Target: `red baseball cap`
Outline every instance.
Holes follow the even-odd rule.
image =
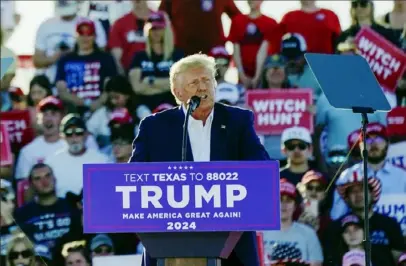
[[[368,124],[366,131],[366,135],[376,135],[380,136],[384,138],[388,138],[388,136],[387,131],[385,126],[379,123],[375,122],[376,123],[372,123]]]
[[[92,36],[96,35],[96,30],[94,22],[91,20],[82,20],[78,22],[76,26],[76,30],[77,34],[85,36]]]
[[[161,29],[166,27],[166,24],[165,13],[161,11],[156,11],[158,12],[151,12],[148,18],[147,22],[151,24],[152,28],[157,28]]]
[[[208,55],[214,58],[219,63],[226,63],[228,64],[231,59],[231,55],[228,52],[224,46],[214,46],[210,51]],[[220,61],[222,60],[223,62]],[[226,62],[224,61],[227,60]]]
[[[129,124],[133,122],[133,120],[130,114],[126,108],[120,108],[113,111],[110,116],[110,120],[109,124],[121,124],[119,125],[125,124]]]
[[[8,91],[9,91],[9,93],[15,96],[23,96],[25,95],[21,88],[17,87],[10,87]]]
[[[60,99],[55,97],[56,96],[48,96],[40,101],[37,107],[37,110],[40,112],[44,111],[47,107],[53,107],[62,111],[64,108],[63,103]]]
[[[388,113],[387,118],[387,130],[388,136],[406,136],[406,124],[405,126],[406,118],[406,107],[395,107]]]
[[[296,199],[297,195],[296,189],[295,185],[289,182],[286,178],[282,178],[280,181],[280,192],[281,196],[284,195],[286,195],[295,199]]]
[[[361,139],[360,137],[361,131],[362,130],[358,129],[349,134],[347,138],[348,148],[348,149],[352,149],[350,148],[354,146],[352,145],[356,145],[355,149],[359,148],[358,145]]]
[[[301,183],[305,185],[312,181],[318,181],[324,184],[328,183],[326,181],[326,180],[323,175],[319,172],[313,170],[309,170],[311,171],[306,172],[302,178]]]

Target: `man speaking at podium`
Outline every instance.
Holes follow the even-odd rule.
[[[141,121],[138,134],[133,143],[134,147],[130,162],[167,162],[182,161],[182,146],[183,126],[188,106],[193,96],[199,97],[200,101],[189,119],[187,127],[189,136],[187,142],[186,161],[206,162],[211,161],[240,161],[269,160],[270,158],[256,135],[253,125],[254,117],[251,111],[225,105],[215,102],[216,74],[216,67],[214,58],[200,53],[185,57],[172,65],[170,72],[170,85],[172,93],[180,105],[179,107],[164,111],[147,117]],[[246,232],[241,237],[230,257],[226,260],[222,260],[222,266],[236,266],[240,265],[249,266],[259,266],[259,261],[257,253],[255,232]],[[156,266],[156,261],[147,257],[144,266]]]

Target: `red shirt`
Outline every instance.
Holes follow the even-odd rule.
[[[242,62],[245,74],[251,77],[255,77],[256,67],[256,57],[261,44],[265,39],[269,39],[274,34],[278,24],[275,20],[269,17],[262,15],[256,18],[251,18],[247,15],[240,14],[234,17],[232,21],[230,32],[228,39],[232,42],[240,45],[241,57]]]
[[[307,52],[324,53],[330,54],[334,52],[335,39],[341,34],[341,27],[337,15],[331,10],[321,8],[317,12],[310,13],[299,10],[292,11],[285,14],[280,23],[280,37],[286,33],[299,33],[304,37],[307,43]],[[280,38],[279,42],[273,43],[272,52],[275,53],[280,53]]]
[[[121,63],[127,71],[132,61],[133,56],[137,52],[145,49],[145,39],[143,31],[143,20],[137,20],[137,18],[132,11],[116,21],[113,25],[110,31],[109,37],[108,44],[109,49],[117,48],[121,48],[123,52],[121,59]]]
[[[221,18],[221,16],[224,12],[231,18],[241,13],[235,5],[233,0],[162,0],[159,9],[166,12],[171,19],[175,35],[175,43],[176,47],[184,51],[186,55],[202,52],[207,54],[212,48],[218,45],[224,45],[225,39]]]

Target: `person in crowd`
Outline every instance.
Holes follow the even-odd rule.
[[[13,216],[15,208],[15,194],[11,182],[1,178],[0,195],[1,196],[0,203],[0,233],[1,231],[0,238],[0,265],[6,265],[7,247],[12,239],[14,235],[20,232],[18,226],[15,222]]]
[[[245,102],[245,89],[242,85],[238,84],[231,83],[225,80],[225,76],[230,66],[231,60],[231,56],[228,52],[224,46],[216,46],[211,49],[208,55],[214,58],[216,64],[217,70],[216,79],[217,83],[216,92],[216,102],[221,102],[229,105],[238,106],[244,106]]]
[[[233,0],[228,0],[218,1],[214,0],[196,1],[192,1],[186,5],[184,4],[184,0],[164,0],[160,2],[159,10],[166,12],[172,22],[176,39],[175,42],[176,47],[184,51],[185,55],[190,55],[201,52],[207,54],[211,48],[220,45],[225,45],[226,38],[225,37],[221,17],[223,13],[227,14],[230,19],[232,19],[237,15],[242,14],[236,6]]]
[[[73,247],[69,249],[68,250],[65,259],[65,266],[91,266],[92,264],[92,260],[88,250],[81,246],[76,246],[78,247]]]
[[[375,20],[375,15],[374,4],[372,0],[351,0],[351,8],[350,10],[352,22],[351,26],[347,30],[343,31],[336,41],[336,44],[346,41],[349,38],[354,38],[362,27],[369,27],[377,33],[395,45],[399,45],[399,41],[396,37],[392,30],[385,27],[379,24]]]
[[[345,216],[340,220],[341,226],[341,232],[340,230],[341,236],[339,246],[338,256],[336,265],[343,265],[346,256],[350,255],[352,251],[357,251],[363,253],[364,257],[360,256],[359,260],[360,264],[365,262],[365,254],[363,242],[365,231],[364,233],[363,224],[358,216],[350,214]]]
[[[339,18],[333,11],[318,7],[315,0],[300,0],[301,9],[288,12],[282,17],[280,24],[280,34],[278,39],[271,43],[271,51],[274,53],[279,53],[280,49],[280,37],[287,33],[297,33],[303,36],[307,44],[308,52],[330,54],[335,52],[335,41],[341,33],[341,28]]]
[[[399,0],[393,0],[393,7],[392,11],[389,12],[384,15],[381,22],[385,26],[393,30],[395,35],[396,39],[400,40],[406,21],[406,5],[405,1]]]
[[[265,263],[275,263],[273,265],[288,261],[299,261],[311,266],[321,266],[323,261],[322,249],[315,231],[311,228],[299,222],[293,221],[293,215],[297,208],[300,204],[298,194],[295,185],[284,179],[280,179],[280,186],[281,214],[281,231],[263,231],[263,238],[265,258]]]
[[[35,266],[35,254],[34,249],[32,244],[28,238],[22,234],[17,234],[8,245],[7,252],[7,259],[6,266]]]
[[[359,144],[362,151],[365,147],[368,152],[368,156],[367,160],[368,164],[368,176],[373,175],[382,182],[382,195],[399,194],[406,194],[406,171],[386,161],[389,143],[386,127],[378,123],[370,123],[367,127],[366,146],[363,148],[363,142]],[[336,190],[334,197],[334,203],[331,212],[331,216],[333,219],[337,219],[348,211],[348,207],[343,198],[339,196],[339,190]],[[337,187],[347,180],[348,173],[352,173],[358,169],[363,169],[363,163],[361,162],[345,170],[341,175],[337,181]]]
[[[286,155],[287,159],[287,164],[284,168],[280,169],[280,174],[281,178],[286,178],[288,181],[296,186],[302,179],[303,176],[307,171],[312,170],[309,163],[309,159],[312,154],[312,142],[311,135],[309,130],[303,127],[295,127],[286,128],[282,133],[281,140],[281,144],[282,152]]]
[[[85,18],[78,15],[78,5],[77,1],[59,1],[55,1],[55,15],[41,23],[36,34],[35,47],[35,52],[33,58],[33,62],[39,73],[45,73],[52,84],[55,82],[56,70],[56,63],[65,55],[73,50],[75,45],[75,31],[77,23]],[[97,46],[101,48],[105,47],[107,43],[107,39],[103,27],[100,22],[96,21],[95,23],[96,39]]]
[[[27,97],[24,93],[21,88],[13,86],[12,85],[9,89],[9,93],[11,101],[12,106],[11,110],[22,111],[27,109]]]
[[[5,72],[4,76],[0,78],[1,78],[0,83],[0,110],[1,112],[8,111],[12,109],[12,103],[10,98],[9,91],[8,91],[15,76],[16,72],[17,58],[14,52],[5,46],[4,41],[4,33],[2,29],[0,27],[0,53],[2,58],[13,58],[14,62],[11,65]],[[3,73],[4,69],[2,69]]]
[[[35,262],[36,260],[35,266],[53,266],[54,264],[53,265],[52,255],[49,248],[47,246],[43,245],[35,245],[34,249],[35,253]]]
[[[304,174],[302,180],[297,186],[298,189],[301,194],[303,201],[302,207],[303,211],[300,216],[298,220],[300,222],[311,226],[318,234],[320,238],[322,236],[329,225],[330,221],[329,211],[331,206],[331,201],[328,195],[326,190],[327,186],[327,179],[322,173],[312,170],[310,170]]]
[[[262,72],[263,65],[267,55],[269,46],[268,41],[272,35],[276,33],[278,23],[274,19],[262,14],[260,9],[263,1],[248,0],[249,9],[249,13],[236,15],[232,20],[230,32],[228,39],[230,41],[234,44],[234,50],[233,57],[237,67],[240,81],[247,89],[255,89],[259,84]]]
[[[286,66],[286,70],[288,74],[288,78],[290,82],[294,87],[303,88],[309,88],[313,89],[313,97],[315,104],[322,93],[322,92],[320,87],[304,57],[304,55],[308,50],[306,41],[303,36],[297,33],[287,33],[282,37],[281,48],[281,54],[285,57],[287,61]]]
[[[127,78],[123,76],[118,75],[110,78],[106,83],[104,87],[104,91],[107,95],[107,100],[104,106],[95,111],[86,123],[88,131],[95,137],[98,143],[100,148],[102,149],[110,144],[110,130],[108,125],[112,114],[115,110],[124,108],[131,116],[135,118],[135,114],[133,114],[135,109],[135,95],[131,85]]]
[[[92,239],[90,244],[91,256],[92,258],[104,256],[112,256],[115,254],[114,251],[114,247],[112,239],[107,235],[105,234],[98,234],[93,238]]]
[[[402,168],[406,169],[406,129],[405,125],[406,119],[406,107],[395,107],[388,113],[387,120],[387,131],[389,139],[389,145],[387,155],[387,160],[393,164]]]
[[[144,26],[150,15],[151,10],[148,6],[148,2],[141,0],[132,0],[132,11],[120,18],[113,24],[109,35],[108,46],[117,63],[119,69],[123,74],[128,72],[133,57],[135,53],[145,50],[146,37],[144,35]]]
[[[31,122],[35,130],[37,135],[42,134],[42,129],[37,120],[37,116],[38,106],[41,100],[49,96],[53,95],[51,83],[50,82],[46,75],[37,75],[30,81],[29,90],[27,98],[27,102],[29,113],[30,111]]]
[[[327,150],[329,150],[336,145],[345,146],[348,144],[348,137],[351,133],[360,128],[360,120],[358,115],[353,113],[351,110],[338,110],[330,105],[325,95],[322,93],[316,105],[316,124],[314,138],[318,140],[324,130],[326,130],[327,136]],[[318,168],[325,173],[326,169],[325,156],[320,149],[319,141],[315,141],[314,153],[318,164]],[[370,123],[378,122],[384,125],[386,124],[386,113],[375,113],[367,115]]]
[[[342,172],[343,171],[352,165],[349,161],[351,159],[347,158],[348,150],[346,147],[337,145],[331,148],[332,149],[327,152],[326,162],[327,170],[327,176],[330,182],[334,177],[338,177]],[[357,163],[359,162],[358,160]]]
[[[115,62],[111,55],[101,50],[96,43],[96,27],[93,21],[89,20],[81,20],[76,26],[76,31],[77,35],[75,47],[73,51],[67,54],[60,59],[57,64],[56,83],[58,94],[62,100],[68,104],[68,110],[84,114],[88,112],[89,110],[93,112],[102,106],[106,100],[106,96],[103,92],[104,85],[107,79],[118,74]]]
[[[172,65],[183,57],[183,52],[175,48],[173,40],[173,33],[170,25],[169,20],[164,12],[160,11],[158,12],[152,12],[149,17],[147,22],[144,27],[146,39],[146,47],[144,51],[140,51],[135,54],[130,67],[129,76],[133,89],[137,95],[137,100],[146,105],[151,111],[159,105],[163,103],[176,104],[170,90],[169,75],[169,71]]]
[[[111,152],[110,154],[114,157],[113,161],[116,163],[127,163],[131,157],[132,151],[132,142],[136,136],[135,131],[135,124],[133,120],[126,109],[118,110],[112,114],[111,119],[109,123],[109,128],[111,133],[110,137],[111,147]]]
[[[53,248],[56,240],[68,232],[69,230],[74,210],[64,198],[58,198],[56,194],[56,179],[52,170],[47,164],[39,163],[33,166],[30,173],[29,178],[30,185],[34,192],[35,199],[19,208],[15,212],[14,216],[16,221],[20,225],[23,232],[32,240],[34,244],[43,245],[47,246],[49,248]]]
[[[108,158],[97,150],[88,148],[85,143],[88,132],[84,120],[76,114],[67,114],[62,120],[60,128],[60,132],[68,143],[66,148],[46,157],[45,163],[48,164],[53,171],[56,178],[57,189],[56,190],[58,197],[65,197],[68,191],[79,194],[83,186],[83,164],[88,163],[108,163]]]
[[[372,254],[372,265],[396,266],[395,262],[400,255],[406,248],[399,223],[393,218],[374,212],[373,208],[385,191],[384,179],[375,176],[370,173],[368,179],[369,194],[368,196],[369,202],[367,207],[369,211],[370,235]],[[330,263],[340,261],[341,257],[336,253],[341,250],[336,246],[340,243],[341,233],[340,235],[341,227],[340,221],[344,215],[350,214],[354,214],[362,220],[365,219],[364,209],[363,173],[362,169],[355,169],[351,168],[343,172],[337,185],[337,190],[339,195],[350,207],[349,211],[332,223],[330,227],[326,232],[323,246],[326,253],[326,262],[330,265],[337,265]]]

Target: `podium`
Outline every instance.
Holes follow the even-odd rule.
[[[255,248],[255,231],[266,230],[280,230],[280,224],[279,163],[275,161],[257,161],[253,162],[179,162],[116,164],[84,164],[84,233],[137,233],[150,256],[157,259],[158,266],[221,266],[221,259],[226,259],[236,247],[244,251],[237,254],[242,261],[250,261],[257,256]]]

